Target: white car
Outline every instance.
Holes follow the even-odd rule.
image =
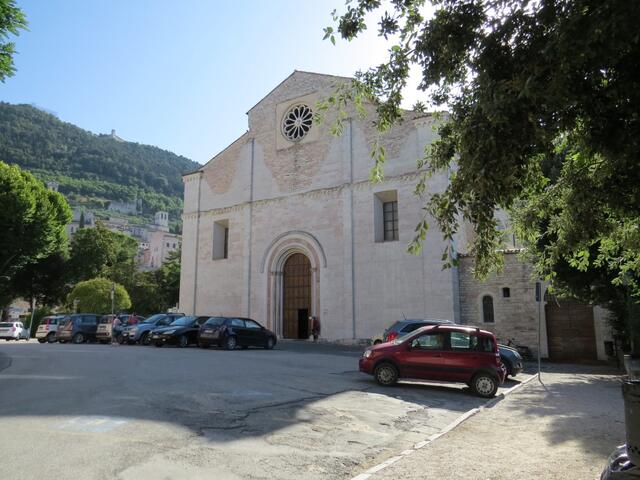
[[[29,333],[28,331],[21,322],[2,322],[0,325],[0,339],[5,339],[6,341],[13,340],[17,340],[23,339],[29,341]]]
[[[47,342],[52,343],[56,341],[56,334],[58,326],[61,320],[66,317],[63,315],[56,315],[52,316],[48,316],[43,318],[40,323],[38,327],[35,335],[39,343],[43,343]]]

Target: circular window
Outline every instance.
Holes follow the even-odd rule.
[[[283,118],[282,131],[284,136],[289,140],[295,142],[300,140],[310,131],[312,124],[313,112],[307,105],[299,104],[290,108]]]

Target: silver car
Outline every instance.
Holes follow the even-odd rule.
[[[38,342],[43,343],[47,342],[52,343],[56,341],[56,334],[59,322],[66,316],[63,315],[56,315],[52,316],[48,316],[43,318],[40,323],[37,329],[35,337],[37,338]]]
[[[0,339],[5,339],[6,341],[13,340],[17,341],[23,339],[29,341],[29,333],[28,331],[21,322],[2,322],[0,325]]]

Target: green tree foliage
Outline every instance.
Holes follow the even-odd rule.
[[[180,175],[200,167],[197,163],[159,148],[135,143],[116,140],[109,135],[97,135],[60,120],[56,117],[30,105],[15,105],[0,102],[0,158],[29,170],[45,181],[54,180],[60,184],[60,190],[62,194],[130,202],[141,199],[143,212],[150,213],[161,210],[170,212],[172,216],[180,216],[182,209],[183,183]]]
[[[453,172],[448,189],[425,198],[425,213],[432,215],[448,240],[457,232],[461,220],[470,222],[476,232],[471,251],[476,255],[476,273],[482,277],[502,263],[496,251],[500,237],[495,216],[496,208],[518,210],[519,228],[540,274],[580,298],[608,299],[618,304],[640,294],[640,165],[640,112],[640,37],[637,26],[640,16],[640,3],[623,0],[508,0],[393,1],[389,7],[378,0],[349,1],[344,15],[333,14],[338,26],[325,29],[327,39],[338,33],[348,41],[367,28],[367,14],[378,15],[378,32],[391,43],[387,62],[358,74],[353,87],[336,95],[329,104],[340,105],[340,101],[370,99],[377,109],[376,124],[381,133],[404,117],[400,105],[412,66],[421,72],[420,88],[436,108],[449,109],[439,129],[439,139],[417,163],[426,175],[449,168]],[[426,235],[426,221],[418,226],[414,247]],[[378,169],[385,153],[374,152]],[[424,179],[415,190],[426,194]]]
[[[73,306],[77,301],[77,308],[79,312],[88,312],[102,314],[110,313],[112,309],[111,290],[114,289],[114,309],[116,313],[131,308],[131,301],[129,295],[125,288],[121,285],[104,278],[97,278],[80,282],[75,286],[68,296],[67,301],[68,305]]]
[[[97,277],[103,277],[127,285],[131,283],[135,268],[134,262],[137,249],[137,243],[134,239],[120,233],[110,231],[97,221],[96,228],[85,228],[77,231],[72,240],[69,264],[71,276],[75,281],[79,281]]]
[[[27,264],[14,275],[11,282],[11,289],[15,297],[21,297],[29,300],[31,305],[54,307],[62,303],[69,292],[69,279],[68,258],[66,254],[61,252],[56,252],[33,263]]]
[[[60,194],[49,190],[29,173],[17,167],[0,162],[0,298],[7,299],[12,297],[11,280],[26,265],[37,262],[57,252],[64,251],[67,245],[65,226],[71,219],[71,213],[66,201]]]
[[[15,4],[15,0],[0,0],[0,81],[4,82],[7,77],[13,76],[15,69],[12,57],[16,54],[15,43],[6,40],[12,35],[17,36],[23,30],[27,28],[27,22],[24,14]]]
[[[151,314],[166,311],[177,304],[179,299],[180,267],[180,260],[181,256],[180,251],[175,251],[170,253],[166,263],[159,269],[147,272],[138,272],[135,276],[132,286],[128,287],[131,297],[134,311],[143,314]]]

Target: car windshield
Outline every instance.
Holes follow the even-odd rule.
[[[159,320],[165,317],[165,315],[163,314],[156,314],[154,315],[153,315],[144,320],[142,323],[154,323]]]
[[[113,319],[113,317],[109,316],[104,316],[100,318],[99,323],[102,324],[111,324]]]
[[[204,325],[211,326],[219,326],[224,324],[225,320],[225,318],[219,317],[212,317],[214,318],[209,318],[205,323]]]
[[[186,326],[191,324],[196,318],[197,317],[190,316],[186,316],[177,319],[171,323],[171,326]]]
[[[400,344],[407,340],[409,337],[413,336],[415,332],[411,331],[413,332],[409,332],[397,337],[397,338],[393,340],[393,344],[396,345]]]

